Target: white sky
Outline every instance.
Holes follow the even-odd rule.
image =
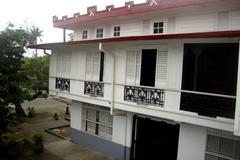
[[[10,22],[16,25],[23,25],[27,24],[28,26],[35,25],[43,30],[43,38],[42,36],[43,43],[54,42],[58,42],[62,41],[62,29],[53,28],[52,17],[56,14],[60,19],[64,15],[68,15],[70,18],[75,12],[80,12],[80,14],[85,14],[87,11],[87,7],[94,5],[97,5],[98,11],[105,9],[106,6],[112,4],[116,7],[124,6],[125,2],[130,0],[2,0],[0,8],[0,30],[3,30],[9,22]],[[134,0],[135,4],[144,2],[147,0]]]

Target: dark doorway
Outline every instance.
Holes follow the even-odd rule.
[[[178,143],[179,133],[179,125],[175,124],[169,124],[165,122],[161,122],[152,120],[147,118],[143,118],[135,116],[134,119],[133,134],[132,141],[132,145],[131,160],[150,160],[154,159],[169,160],[176,160],[177,158]]]
[[[142,55],[141,70],[140,85],[145,86],[154,86],[155,84],[155,76],[156,66],[156,62],[157,50],[155,49],[143,49],[142,51]]]
[[[237,77],[238,65],[238,59],[239,43],[220,43],[206,44],[202,44],[185,44],[184,47],[183,76],[182,74],[182,89],[185,90],[205,92],[212,93],[222,94],[235,96],[236,94]],[[197,112],[198,114],[213,117],[219,116],[229,118],[234,118],[235,108],[235,99],[232,99],[220,97],[197,95],[199,94],[181,93],[181,105],[180,109],[188,111]]]

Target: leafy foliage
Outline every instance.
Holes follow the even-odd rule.
[[[28,116],[29,117],[34,117],[35,113],[36,115],[36,109],[35,111],[34,107],[29,107],[27,108]]]
[[[23,134],[19,132],[15,132],[17,133],[8,133],[2,134],[0,139],[1,145],[1,149],[4,150],[5,150],[5,152],[8,156],[13,157],[18,157],[21,153],[22,152],[24,143],[25,143]]]
[[[57,112],[56,111],[53,115],[53,119],[56,120],[60,119],[59,118],[59,116]]]
[[[32,33],[30,29],[16,28],[11,24],[4,30],[0,32],[0,113],[5,115],[0,116],[0,124],[4,126],[7,125],[10,114],[9,107],[8,109],[9,104],[15,105],[15,110],[18,116],[26,116],[22,108],[21,104],[24,100],[28,100],[32,99],[33,95],[28,85],[29,83],[29,79],[23,71],[22,68],[23,60],[23,55],[26,51],[26,46],[35,42],[37,37]]]
[[[48,74],[49,70],[48,56],[44,56],[42,57],[25,58],[24,60],[24,63],[22,65],[23,72],[24,72],[26,76],[31,80],[29,82],[28,80],[27,86],[29,86],[29,89],[27,90],[31,91],[31,94],[33,99],[38,97],[41,96],[45,97],[48,92]]]
[[[43,143],[44,139],[44,135],[41,133],[37,133],[33,132],[31,136],[32,143],[35,145],[38,145]]]

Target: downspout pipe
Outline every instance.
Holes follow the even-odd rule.
[[[113,58],[113,72],[112,77],[113,75],[112,80],[112,84],[111,82],[112,88],[112,92],[111,103],[110,114],[113,115],[114,105],[114,100],[115,90],[114,86],[115,80],[115,61],[116,57],[114,53],[106,49],[103,49],[103,46],[101,42],[99,44],[99,50],[105,53],[110,54]]]
[[[46,49],[44,49],[43,52],[45,55],[50,56],[50,54],[46,52]]]

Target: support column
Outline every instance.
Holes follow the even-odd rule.
[[[235,113],[234,128],[234,135],[240,136],[240,40],[239,42],[239,47],[238,62],[238,68],[237,83],[237,87],[236,100]]]
[[[66,29],[64,27],[63,32],[63,42],[66,42]]]

